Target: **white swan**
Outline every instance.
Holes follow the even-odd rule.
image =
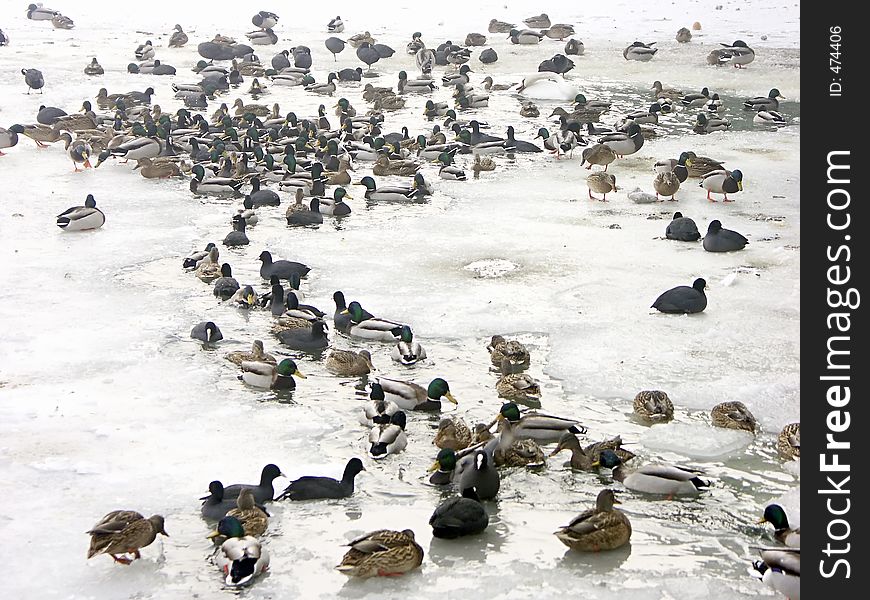
[[[561,100],[566,101],[573,100],[580,92],[579,88],[568,82],[558,74],[550,72],[540,72],[528,76],[524,78],[515,91],[529,98],[545,100]]]

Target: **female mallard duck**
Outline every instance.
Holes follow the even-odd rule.
[[[670,196],[670,201],[676,201],[674,196],[680,187],[680,181],[676,173],[672,172],[657,173],[654,178],[653,182],[653,186],[656,193],[656,198],[663,202],[658,196]]]
[[[675,38],[678,43],[688,43],[692,38],[692,34],[690,30],[682,26],[677,32]]]
[[[352,180],[348,171],[352,169],[349,157],[341,156],[339,159],[339,170],[331,172],[327,171],[322,174],[326,177],[329,185],[345,186],[351,184]]]
[[[688,170],[689,177],[700,178],[713,171],[723,170],[723,163],[709,157],[699,156],[692,151],[684,152],[687,156],[685,163]]]
[[[256,505],[254,494],[250,488],[243,488],[240,492],[236,500],[236,507],[228,511],[225,516],[234,517],[240,521],[246,536],[258,537],[262,536],[265,531],[268,524],[268,514]],[[213,540],[216,545],[221,545],[226,538],[217,529],[211,533],[207,537]]]
[[[455,415],[451,415],[440,420],[433,442],[438,448],[445,449],[450,449],[456,451],[461,450],[472,444],[472,433],[470,429],[463,419]]]
[[[744,101],[743,104],[744,109],[758,111],[762,110],[769,111],[777,111],[779,107],[779,100],[783,100],[785,99],[777,88],[772,88],[767,97],[756,97],[750,98]]]
[[[736,169],[732,171],[723,170],[711,171],[703,175],[699,186],[707,190],[707,199],[711,202],[717,202],[709,196],[712,193],[720,193],[724,195],[724,202],[733,202],[733,200],[729,200],[727,196],[728,192],[733,194],[743,190],[743,179],[742,172]],[[695,162],[690,158],[686,163],[689,167]]]
[[[341,563],[334,568],[347,575],[365,578],[376,576],[397,576],[417,568],[423,563],[423,549],[416,541],[412,530],[407,529],[402,531],[382,530],[373,531],[355,539],[348,544],[350,548],[343,557]]]
[[[377,382],[383,390],[386,400],[394,402],[403,410],[436,411],[441,410],[441,403],[444,399],[456,405],[457,401],[453,396],[446,381],[440,378],[433,379],[427,389],[415,383],[379,377]]]
[[[241,366],[242,362],[258,362],[278,365],[274,356],[265,352],[262,340],[254,340],[251,351],[250,352],[238,351],[234,351],[227,354],[225,358],[237,366]]]
[[[514,373],[510,372],[511,366],[509,361],[506,357],[503,361],[502,370],[503,374],[496,383],[496,387],[499,397],[533,408],[541,408],[541,388],[538,381],[526,374],[522,373]]]
[[[721,119],[713,118],[709,118],[703,113],[699,113],[696,118],[696,122],[692,129],[697,133],[702,134],[728,130],[731,126],[731,122]]]
[[[785,117],[780,113],[775,111],[762,109],[758,111],[753,118],[753,122],[757,124],[772,125],[782,125],[786,124]]]
[[[378,424],[374,425],[370,432],[369,437],[370,446],[369,451],[369,456],[374,459],[381,459],[391,454],[396,454],[402,451],[407,445],[407,437],[405,433],[406,419],[405,414],[401,409],[392,415],[388,424]]]
[[[493,78],[490,76],[488,76],[482,81],[484,89],[488,92],[493,91],[501,91],[511,89],[516,84],[495,84]]]
[[[622,441],[620,436],[588,445],[584,448],[573,433],[566,432],[561,437],[555,450],[550,453],[551,458],[563,450],[571,450],[571,460],[564,465],[576,470],[589,471],[594,469],[594,463],[600,459],[600,454],[605,450],[613,450],[624,463],[636,456],[629,451],[622,448]]]
[[[421,360],[425,359],[427,355],[421,344],[414,339],[412,329],[406,325],[401,326],[400,338],[397,344],[391,351],[391,358],[395,361],[407,366],[415,364]]]
[[[517,439],[512,428],[507,421],[500,421],[498,428],[498,435],[494,441],[486,444],[485,449],[491,451],[495,465],[499,467],[539,467],[544,465],[546,461],[546,456],[536,441],[532,439]]]
[[[768,586],[785,596],[790,600],[800,600],[800,550],[785,548],[763,548],[761,552],[761,560],[753,561],[753,568],[757,576]]]
[[[157,533],[169,537],[164,528],[164,518],[159,515],[154,515],[146,519],[138,512],[126,510],[116,510],[107,514],[87,532],[91,536],[91,540],[87,558],[105,553],[110,555],[114,561],[123,564],[130,564],[133,560],[141,558],[139,550],[151,544],[156,539]],[[116,555],[132,553],[134,558]]]
[[[667,464],[647,465],[633,471],[626,471],[622,466],[622,460],[613,450],[605,450],[601,452],[599,460],[592,466],[600,466],[612,469],[613,479],[622,482],[626,488],[638,492],[650,494],[665,495],[671,497],[679,495],[697,495],[702,488],[710,486],[708,482],[704,481],[699,477],[703,472]]]
[[[237,98],[232,106],[235,110],[236,116],[242,116],[249,113],[259,117],[263,117],[271,115],[271,109],[267,106],[260,104],[244,104],[241,98]]]
[[[86,75],[93,76],[104,75],[104,68],[100,65],[95,57],[93,57],[91,62],[84,68],[84,72]]]
[[[174,30],[169,39],[168,43],[168,47],[182,47],[190,40],[179,24],[175,24]]]
[[[554,533],[559,540],[573,550],[584,552],[596,552],[604,550],[612,550],[623,546],[628,543],[631,536],[632,530],[628,517],[621,511],[613,507],[620,503],[616,498],[614,491],[610,489],[605,489],[598,493],[595,508],[586,510],[573,519],[568,525],[562,527]]]
[[[784,427],[778,436],[776,444],[779,454],[783,457],[790,460],[800,458],[800,422],[788,424]]]
[[[46,147],[48,143],[52,143],[60,140],[61,131],[50,126],[41,124],[27,125],[16,124],[11,126],[8,130],[0,128],[0,148],[7,148],[16,145],[18,140],[18,135],[22,134],[34,141],[38,147]]]
[[[142,176],[146,178],[166,178],[180,176],[181,172],[177,163],[167,157],[166,160],[147,158],[138,159],[137,166],[133,169],[139,169]]]
[[[476,534],[485,530],[489,523],[489,518],[477,494],[473,488],[466,488],[461,491],[461,496],[451,498],[441,503],[435,510],[430,518],[429,523],[433,530],[433,536],[438,538],[453,539],[463,536]]]
[[[221,545],[214,558],[215,562],[225,576],[225,585],[232,587],[240,587],[251,583],[258,575],[268,570],[269,562],[269,553],[255,537],[245,535],[244,526],[236,517],[226,516],[218,523],[217,534],[227,538]]]
[[[345,377],[350,377],[366,375],[374,369],[369,351],[363,350],[357,353],[349,350],[333,350],[328,357],[326,363],[326,369],[333,373]]]
[[[656,80],[650,89],[653,90],[653,97],[657,99],[666,98],[666,99],[677,100],[683,97],[685,95],[682,91],[672,88],[664,88],[660,80]]]
[[[72,19],[59,13],[57,13],[52,17],[51,21],[53,26],[58,29],[63,29],[68,30],[74,28],[74,23]]]
[[[508,33],[510,30],[515,28],[515,24],[510,23],[501,21],[496,19],[491,19],[488,25],[488,33]]]
[[[385,95],[378,98],[376,98],[373,104],[373,110],[377,111],[382,110],[399,110],[405,107],[406,100],[402,97],[394,95]]]
[[[375,161],[372,172],[377,176],[386,176],[393,175],[413,177],[420,168],[420,165],[411,160],[391,160],[387,154],[379,154]]]
[[[790,527],[785,511],[779,504],[771,504],[766,506],[762,518],[758,524],[769,523],[774,526],[775,530],[774,535],[776,539],[791,548],[800,548],[800,527],[796,528]]]
[[[566,431],[575,434],[585,433],[586,428],[580,425],[577,420],[551,416],[535,412],[520,413],[519,407],[513,401],[502,405],[496,420],[498,422],[504,422],[508,424],[509,428],[516,439],[531,439],[543,444],[558,442]]]
[[[367,31],[349,37],[347,41],[351,46],[355,48],[359,48],[363,43],[374,44],[376,40],[372,36],[369,31]]]
[[[598,143],[583,150],[581,165],[588,162],[586,169],[590,171],[593,165],[603,165],[606,172],[608,165],[615,161],[617,156],[613,149],[605,143]]]
[[[364,408],[359,420],[362,425],[370,428],[377,424],[389,423],[390,419],[394,413],[400,410],[397,404],[391,401],[386,401],[384,392],[379,383],[371,383],[370,401]]]
[[[95,200],[92,194],[88,194],[84,206],[77,206],[68,209],[56,217],[58,226],[66,231],[76,231],[96,229],[102,226],[105,222],[105,217],[102,211],[96,208]]]
[[[589,198],[593,200],[598,200],[592,194],[593,191],[603,194],[601,201],[606,201],[606,194],[610,192],[614,192],[618,191],[616,184],[616,177],[612,174],[602,171],[596,171],[587,176],[587,185]]]
[[[492,158],[486,157],[479,154],[475,154],[474,161],[472,164],[472,169],[475,178],[479,178],[480,171],[493,171],[496,167],[496,163]]]
[[[756,419],[742,402],[736,401],[731,401],[718,404],[714,406],[711,412],[713,426],[731,429],[738,429],[755,433],[758,426]]]
[[[301,378],[307,378],[299,371],[295,362],[291,359],[284,359],[277,365],[270,362],[252,361],[242,361],[240,365],[243,372],[238,378],[250,386],[262,389],[295,389],[296,383],[292,376],[297,376]]]
[[[638,41],[636,41],[624,49],[623,55],[626,60],[631,60],[645,62],[650,61],[659,49],[651,48],[656,43],[654,42],[646,44]]]
[[[674,405],[668,397],[667,393],[657,390],[646,390],[638,393],[634,398],[634,415],[648,424],[661,423],[666,423],[674,418]]]
[[[504,370],[504,360],[507,359],[511,368],[503,373],[511,372],[528,367],[530,363],[530,354],[525,345],[518,341],[514,340],[507,341],[502,335],[494,335],[486,348],[490,354],[490,358],[493,365]]]
[[[343,314],[350,314],[350,320],[343,331],[351,336],[380,341],[393,342],[401,336],[403,324],[389,320],[375,317],[363,309],[358,301],[352,301]]]
[[[200,280],[206,283],[210,283],[222,276],[222,268],[219,262],[219,251],[216,246],[211,248],[206,256],[196,265],[195,274]]]
[[[90,168],[89,156],[93,153],[91,147],[86,141],[79,139],[73,140],[69,133],[64,133],[59,136],[59,140],[64,140],[68,155],[74,164],[74,170],[77,172],[82,170],[77,167],[77,164],[83,164],[86,168]]]

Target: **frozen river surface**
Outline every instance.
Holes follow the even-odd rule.
[[[723,96],[734,130],[702,136],[692,133],[693,110],[668,115],[639,152],[610,166],[621,188],[604,203],[589,200],[579,157],[557,161],[548,155],[496,157],[497,170],[465,183],[440,180],[432,164],[423,169],[435,192],[427,204],[366,204],[361,187],[351,186],[353,215],[315,228],[288,229],[283,207],[261,209],[248,247],[220,250],[238,280],[265,290],[256,256],[263,250],[313,267],[303,286],[307,301],[331,314],[337,289],[378,315],[410,323],[431,358],[408,370],[389,360],[390,346],[353,341],[331,332],[332,348],[370,349],[379,374],[422,382],[443,376],[460,402],[454,409],[469,422],[491,421],[500,407],[485,345],[493,333],[517,337],[532,348],[531,374],[542,382],[544,411],[581,419],[590,442],[620,433],[638,455],[637,462],[673,461],[703,468],[714,485],[695,500],[657,501],[629,492],[605,473],[576,473],[562,466],[561,454],[542,470],[507,469],[485,534],[455,542],[433,539],[427,518],[446,494],[426,483],[437,416],[412,414],[405,453],[367,464],[349,500],[274,505],[265,543],[272,554],[272,572],[242,594],[249,598],[540,598],[737,599],[773,594],[746,572],[755,546],[772,541],[756,523],[766,503],[781,496],[796,523],[799,519],[799,465],[782,463],[773,444],[783,424],[799,420],[800,126],[799,20],[797,3],[713,0],[667,3],[475,3],[475,8],[438,3],[396,9],[342,0],[329,6],[182,4],[160,1],[132,5],[53,3],[77,23],[69,32],[26,20],[22,2],[2,2],[0,25],[13,42],[0,50],[0,126],[33,122],[40,103],[75,111],[102,86],[115,93],[152,86],[165,113],[179,108],[168,85],[195,81],[196,44],[219,32],[242,40],[256,9],[277,11],[279,44],[256,50],[264,64],[281,48],[311,46],[318,82],[332,69],[360,65],[350,47],[334,62],[323,46],[328,20],[340,13],[350,35],[366,30],[398,52],[377,64],[374,85],[396,85],[398,70],[417,71],[403,48],[415,30],[431,45],[485,30],[491,17],[516,22],[545,10],[555,22],[573,23],[587,50],[567,77],[589,97],[610,99],[615,106],[602,120],[649,106],[652,81],[691,91],[706,86]],[[0,158],[0,408],[1,562],[9,598],[223,598],[198,500],[211,481],[255,482],[264,463],[276,463],[290,480],[307,473],[339,476],[349,456],[365,456],[367,433],[356,421],[364,381],[329,375],[322,357],[296,357],[305,378],[290,395],[246,388],[223,355],[262,338],[268,352],[282,353],[266,313],[238,311],[215,300],[209,286],[179,268],[186,253],[224,238],[238,203],[195,198],[184,180],[147,180],[116,161],[76,174],[60,145],[40,150],[25,138]],[[695,179],[687,180],[674,203],[635,205],[626,194],[637,186],[652,192],[653,163],[691,149],[743,171],[746,185],[731,204],[707,202]],[[421,569],[401,578],[353,582],[334,570],[348,539],[377,528],[413,529],[426,554]],[[588,557],[569,552],[551,533],[587,507],[605,484],[617,488],[634,530],[629,548]],[[87,561],[87,528],[117,507],[164,515],[169,536],[142,550],[144,559],[124,568],[103,557]],[[472,55],[473,83],[490,74],[498,84],[516,82],[564,46],[549,39],[534,47],[511,46],[503,34],[488,34],[500,61],[484,68]],[[718,254],[662,238],[674,209],[694,219],[703,233],[713,218],[750,238],[745,251]],[[488,121],[497,136],[513,123],[519,139],[531,140],[558,102],[538,101],[541,118],[519,117],[520,98],[510,91],[494,93],[489,108],[465,113]],[[662,315],[648,308],[659,293],[700,276],[709,282],[707,311],[690,317]],[[640,389],[665,389],[677,408],[674,423],[650,429],[631,420],[632,398]],[[53,217],[90,193],[108,217],[102,230],[71,235],[56,228]],[[726,399],[743,401],[758,418],[762,431],[755,437],[712,428],[708,410]],[[739,101],[779,88],[788,125],[777,130],[755,126]],[[709,50],[740,38],[756,48],[757,59],[745,70],[706,66]],[[177,67],[178,76],[128,75],[134,48],[150,37],[159,58]],[[295,88],[273,88],[259,101],[311,116],[324,99]],[[419,95],[388,116],[383,131],[431,132]],[[193,324],[215,320],[226,337],[217,349],[205,349],[188,337]],[[659,54],[650,63],[625,62],[621,50],[635,39],[658,42]],[[33,66],[45,72],[45,93],[28,95],[20,71]],[[192,39],[182,50],[164,47],[176,21]],[[339,93],[364,113],[361,84],[343,84]],[[698,20],[703,28],[688,45],[676,44],[675,31]],[[90,79],[81,72],[93,55],[106,67],[106,76]],[[230,103],[247,89],[247,82],[223,98]],[[440,87],[432,98],[449,101],[450,91]],[[354,178],[370,172],[360,163]]]

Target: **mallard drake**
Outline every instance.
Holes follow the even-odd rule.
[[[637,123],[633,122],[628,125],[625,131],[615,132],[599,138],[598,142],[606,145],[619,157],[623,157],[637,152],[643,145],[645,140],[644,135],[640,127]]]
[[[651,47],[656,43],[654,42],[647,44],[635,41],[623,51],[623,55],[626,60],[631,60],[645,62],[650,61],[659,49]]]
[[[782,114],[775,111],[762,109],[757,112],[753,118],[753,122],[757,124],[772,125],[782,125],[786,124],[785,118]]]
[[[26,10],[26,15],[28,19],[37,21],[42,20],[50,20],[60,13],[52,9],[48,8],[42,6],[42,3],[36,4],[31,3]]]
[[[213,177],[205,178],[205,171],[202,165],[197,164],[193,166],[192,171],[193,177],[190,183],[190,191],[196,195],[212,195],[223,196],[228,195],[237,197],[242,195],[240,191],[243,184],[243,180],[226,177]]]
[[[88,157],[92,154],[92,149],[89,143],[81,139],[73,140],[69,133],[64,133],[59,136],[59,140],[63,140],[69,157],[74,162],[74,169],[77,173],[82,170],[77,167],[77,164],[82,164],[87,168],[92,167]]]
[[[250,386],[262,389],[295,389],[296,385],[293,375],[303,378],[307,378],[299,371],[295,362],[291,359],[284,359],[277,364],[258,360],[252,361],[242,361],[240,365],[243,372],[238,378]]]
[[[704,112],[697,115],[693,131],[700,134],[729,130],[731,126],[731,122],[723,119],[709,118]]]
[[[692,287],[686,286],[678,286],[662,293],[655,301],[651,307],[665,313],[680,314],[689,314],[702,312],[707,307],[707,298],[704,291],[706,287],[706,281],[702,278],[698,278],[693,283]]]
[[[515,29],[511,29],[508,36],[512,44],[525,45],[530,45],[537,44],[545,37],[543,33],[529,29],[523,29],[519,30]]]
[[[563,450],[571,450],[571,459],[564,465],[573,469],[585,471],[593,470],[593,464],[600,459],[601,452],[605,450],[613,450],[624,463],[636,456],[622,447],[622,441],[620,436],[587,445],[586,448],[582,447],[577,437],[573,433],[565,432],[559,440],[557,447],[549,454],[551,458]]]
[[[724,104],[720,97],[718,93],[714,93],[708,101],[704,105],[704,109],[709,113],[716,115],[721,115],[725,109]]]
[[[722,52],[722,58],[727,60],[736,68],[742,68],[755,60],[755,52],[743,40],[737,40],[731,44],[719,44],[724,47],[720,52]]]
[[[421,344],[414,339],[413,333],[410,327],[402,324],[397,345],[393,347],[391,354],[391,358],[395,361],[407,366],[415,364],[421,360],[425,359],[427,355]]]
[[[527,368],[530,362],[530,354],[527,348],[522,343],[515,340],[508,341],[502,335],[494,335],[486,348],[490,355],[491,363],[500,369],[505,369],[504,360],[509,361],[508,370],[502,373],[508,373]]]
[[[163,142],[159,138],[153,137],[137,137],[132,140],[125,142],[102,153],[100,157],[102,160],[102,154],[108,153],[109,155],[120,156],[127,160],[132,160],[137,161],[143,158],[154,158],[160,155],[164,148]],[[203,168],[198,164],[194,169],[198,167]]]
[[[253,493],[249,488],[243,488],[240,492],[236,500],[236,507],[228,511],[225,516],[233,517],[239,520],[242,524],[245,536],[260,537],[266,530],[268,523],[268,514],[262,509],[257,507]],[[216,529],[208,537],[214,541],[216,545],[221,545],[224,540],[224,536]]]
[[[707,190],[707,199],[711,202],[716,202],[710,195],[711,193],[722,193],[724,196],[724,202],[733,202],[733,200],[728,200],[727,193],[736,193],[743,190],[743,176],[741,171],[736,169],[732,171],[723,170],[710,171],[701,176],[702,181],[698,185]],[[694,160],[690,158],[687,162],[687,166],[694,164]]]
[[[777,88],[772,88],[767,97],[756,97],[750,98],[744,101],[743,104],[744,109],[758,111],[762,110],[769,111],[776,111],[779,107],[779,100],[783,100],[785,99]]]
[[[467,535],[477,534],[485,530],[489,523],[489,518],[486,512],[473,488],[462,489],[462,495],[448,499],[440,504],[435,510],[430,518],[429,523],[433,530],[433,537],[452,539]]]
[[[620,503],[612,489],[605,489],[598,493],[595,508],[586,510],[573,519],[568,525],[562,527],[554,533],[561,542],[573,550],[584,552],[596,552],[604,550],[612,550],[627,544],[631,536],[632,530],[628,517],[621,511],[613,507]]]
[[[676,201],[674,196],[680,187],[680,181],[676,173],[672,172],[656,173],[653,182],[653,186],[656,193],[656,198],[659,199],[659,196],[671,196],[670,201]]]
[[[701,178],[708,173],[719,170],[723,170],[723,163],[709,157],[699,156],[692,151],[686,152],[687,158],[685,162],[687,168],[689,177]]]
[[[690,93],[683,96],[680,99],[681,105],[688,107],[698,107],[703,106],[709,101],[710,96],[709,88],[705,87],[698,93]]]
[[[714,426],[731,429],[739,429],[755,433],[758,426],[756,419],[742,402],[736,401],[728,401],[716,405],[711,409],[712,422]]]
[[[328,357],[325,366],[332,373],[345,377],[361,376],[370,373],[374,368],[372,364],[371,354],[366,350],[355,352],[347,350],[333,350]]]
[[[501,21],[496,19],[491,19],[488,25],[488,33],[506,33],[510,32],[510,30],[515,28],[515,24],[510,23]]]
[[[527,374],[521,373],[512,373],[510,361],[506,357],[503,361],[502,370],[503,375],[496,381],[496,387],[499,397],[533,408],[541,408],[541,388],[539,382]]]
[[[105,553],[110,555],[114,561],[123,564],[130,564],[133,560],[141,558],[139,550],[151,544],[156,539],[157,533],[169,537],[164,528],[164,518],[160,515],[154,515],[146,519],[138,512],[126,510],[116,510],[107,514],[87,532],[91,537],[90,545],[87,558]],[[133,559],[118,555],[122,555],[132,553]]]
[[[761,560],[753,561],[752,565],[757,577],[769,587],[782,594],[790,600],[800,600],[800,550],[785,548],[766,548],[761,550]]]
[[[438,161],[441,165],[439,169],[439,176],[440,178],[452,181],[465,181],[467,178],[463,169],[454,165],[453,162],[453,153],[445,151],[439,154]]]
[[[690,156],[690,152],[681,152],[679,159],[665,159],[657,161],[654,165],[654,169],[656,173],[668,173],[673,172],[677,177],[679,183],[683,183],[687,179],[689,174],[686,162]]]
[[[264,352],[264,343],[260,340],[255,340],[252,344],[252,348],[250,352],[238,351],[231,352],[225,355],[225,358],[237,366],[241,366],[242,362],[258,362],[278,365],[274,356]]]
[[[240,287],[229,300],[230,304],[239,308],[248,310],[253,308],[259,304],[258,297],[252,285],[246,285]]]
[[[651,104],[647,111],[635,111],[624,116],[617,124],[617,129],[622,129],[632,122],[640,124],[654,124],[658,123],[658,113],[661,112],[661,105],[657,102]]]
[[[242,523],[236,517],[226,516],[218,523],[217,534],[227,538],[221,545],[214,558],[215,562],[225,576],[224,582],[228,587],[239,587],[250,584],[255,578],[268,569],[269,563],[269,553],[255,537],[245,535]]]
[[[338,75],[334,72],[329,73],[327,83],[323,83],[319,84],[313,83],[305,86],[305,90],[311,92],[332,95],[336,90],[335,80],[338,80]]]
[[[668,225],[666,229],[666,238],[668,239],[691,242],[697,241],[701,236],[694,221],[690,218],[683,216],[681,212],[675,212],[672,220]]]
[[[543,444],[558,442],[565,431],[577,434],[585,433],[586,428],[580,425],[577,420],[552,416],[535,412],[520,413],[519,407],[513,402],[503,404],[495,422],[506,422],[510,427],[511,432],[516,439],[531,439]]]
[[[633,405],[634,415],[643,421],[649,424],[664,423],[673,419],[674,409],[673,405],[666,392],[656,390],[640,391],[635,397],[633,401]]]
[[[347,463],[341,480],[320,476],[303,476],[291,482],[277,498],[277,500],[289,499],[295,501],[299,501],[319,499],[336,499],[349,497],[353,494],[355,476],[365,469],[362,462],[359,458],[353,457]]]
[[[376,576],[397,576],[419,567],[423,559],[423,549],[416,541],[412,530],[407,529],[402,531],[382,530],[373,531],[353,540],[347,545],[351,547],[343,557],[341,563],[334,568],[347,575],[365,578]]]
[[[251,44],[258,45],[272,45],[277,44],[278,38],[277,36],[271,28],[267,28],[256,31],[249,32],[245,34]]]
[[[377,424],[389,423],[390,419],[394,413],[401,409],[394,402],[385,400],[385,395],[383,389],[378,382],[371,384],[370,398],[371,400],[364,408],[359,420],[362,425],[370,428]]]
[[[581,165],[588,162],[586,169],[590,171],[593,165],[603,165],[606,172],[608,165],[617,159],[617,153],[608,145],[604,143],[598,143],[585,149],[582,151],[582,158]]]
[[[439,451],[434,462],[427,472],[432,473],[428,481],[433,485],[440,486],[451,484],[457,472],[457,465],[461,460],[483,446],[478,443],[457,452],[450,448],[444,448]]]
[[[697,495],[704,488],[709,486],[709,482],[704,481],[699,476],[704,472],[666,464],[647,465],[633,471],[628,471],[623,468],[621,458],[611,450],[603,450],[600,455],[599,461],[594,465],[612,469],[612,475],[614,480],[622,482],[625,487],[633,491],[650,494],[665,495],[671,497],[679,495]]]
[[[616,177],[612,174],[602,171],[595,171],[586,177],[589,198],[593,200],[597,199],[592,194],[593,191],[603,194],[601,201],[606,201],[606,194],[610,192],[614,192],[618,191],[616,184]]]
[[[192,328],[190,335],[191,339],[196,339],[206,344],[210,344],[215,343],[223,339],[223,335],[217,325],[213,321],[204,322],[199,323]]]
[[[76,231],[96,229],[102,226],[105,222],[105,216],[102,211],[96,208],[96,203],[92,194],[88,194],[84,206],[71,207],[56,217],[57,225],[62,229],[66,231]]]
[[[436,411],[441,410],[441,403],[444,399],[456,405],[457,401],[453,396],[446,381],[441,378],[433,379],[426,389],[413,382],[378,377],[376,382],[381,386],[386,400],[394,402],[403,410]]]
[[[103,75],[104,71],[103,67],[99,64],[95,56],[90,63],[84,68],[84,74],[91,76]]]
[[[784,426],[777,438],[776,446],[779,453],[782,457],[791,460],[800,458],[800,422],[788,424]]]
[[[254,26],[265,29],[274,27],[278,23],[279,17],[275,13],[267,11],[260,11],[253,16],[251,21]]]
[[[470,429],[463,419],[455,415],[450,416],[442,418],[439,422],[438,429],[434,437],[433,442],[438,448],[445,449],[450,449],[456,451],[461,450],[472,444],[472,433]]]
[[[375,317],[363,309],[359,302],[353,300],[343,314],[350,314],[350,321],[343,323],[342,331],[354,337],[390,342],[394,342],[401,334],[401,323]]]
[[[41,124],[28,125],[14,124],[8,130],[0,127],[0,149],[12,147],[16,145],[19,138],[18,136],[22,134],[33,140],[40,147],[47,147],[46,142],[51,143],[58,141],[61,135],[61,131],[50,126]],[[1,150],[0,155],[4,155]]]
[[[332,18],[327,25],[328,32],[335,33],[339,33],[343,32],[345,27],[343,21],[340,16],[336,16],[333,20]]]
[[[369,456],[374,459],[381,459],[391,454],[396,454],[402,451],[407,445],[407,437],[405,433],[406,419],[405,413],[400,410],[391,415],[389,424],[376,424],[372,427],[368,439],[370,443]]]
[[[790,548],[800,548],[800,527],[796,528],[790,527],[785,511],[779,504],[771,504],[765,507],[762,519],[758,522],[759,524],[768,523],[774,526],[775,531],[774,534],[775,538]]]

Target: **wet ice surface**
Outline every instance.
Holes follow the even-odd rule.
[[[778,498],[799,520],[798,470],[777,458],[774,438],[783,424],[799,420],[799,24],[796,4],[718,1],[657,5],[616,2],[605,6],[484,3],[480,11],[451,11],[438,4],[401,8],[381,18],[363,2],[314,7],[303,16],[279,5],[210,10],[164,2],[127,6],[117,19],[95,6],[53,3],[77,22],[70,32],[25,20],[22,6],[0,6],[0,23],[14,45],[0,49],[0,123],[33,122],[40,103],[74,109],[103,86],[114,92],[154,86],[164,112],[178,109],[168,84],[195,81],[196,44],[220,32],[243,40],[255,8],[279,13],[279,45],[256,50],[265,63],[279,49],[308,44],[319,82],[330,68],[359,65],[350,47],[334,63],[322,44],[327,20],[341,13],[349,35],[366,30],[398,52],[378,65],[374,85],[395,85],[398,70],[416,71],[403,47],[415,29],[431,44],[483,31],[490,18],[515,21],[546,10],[554,22],[573,22],[587,49],[568,78],[591,98],[611,99],[615,108],[602,119],[611,124],[622,111],[648,108],[652,80],[690,91],[706,86],[724,96],[735,131],[698,136],[689,131],[696,112],[671,114],[638,153],[611,165],[621,188],[604,203],[589,201],[579,158],[557,161],[548,156],[497,157],[498,169],[469,182],[442,182],[431,165],[424,172],[436,189],[429,203],[410,206],[363,202],[361,188],[351,188],[353,215],[315,228],[287,229],[282,208],[262,209],[248,248],[220,250],[239,282],[261,286],[256,257],[262,249],[313,266],[304,286],[308,301],[330,313],[336,288],[384,317],[410,322],[431,358],[405,371],[390,361],[389,347],[332,336],[334,348],[371,349],[378,373],[426,383],[437,375],[447,379],[468,422],[490,420],[500,405],[485,345],[494,332],[518,337],[532,348],[531,374],[542,381],[544,411],[579,418],[589,429],[589,441],[620,433],[643,462],[671,461],[703,468],[715,485],[696,500],[656,501],[623,491],[620,496],[634,529],[630,548],[591,557],[570,553],[551,533],[593,502],[602,485],[615,485],[606,474],[572,473],[558,455],[544,471],[505,470],[499,500],[487,504],[492,523],[482,536],[457,542],[433,540],[426,521],[443,494],[425,484],[437,416],[412,415],[406,452],[366,466],[352,499],[274,506],[265,542],[272,553],[272,573],[243,594],[252,598],[287,597],[442,597],[455,592],[507,598],[561,597],[567,588],[588,598],[743,598],[770,594],[745,572],[754,546],[773,539],[755,524],[766,503]],[[296,357],[306,378],[292,394],[246,389],[222,354],[263,338],[268,352],[282,353],[263,313],[244,314],[214,300],[209,286],[178,268],[188,251],[224,237],[237,203],[192,198],[186,181],[147,181],[114,161],[87,173],[73,173],[61,146],[39,151],[25,138],[0,159],[0,256],[5,284],[0,294],[0,478],[4,485],[3,544],[9,594],[46,597],[191,598],[221,595],[219,575],[206,561],[209,546],[197,499],[210,481],[255,482],[264,463],[275,462],[290,479],[306,474],[340,475],[348,456],[365,454],[366,431],[357,424],[360,381],[327,374],[319,357]],[[691,178],[677,194],[678,202],[639,206],[625,196],[635,186],[652,192],[652,164],[691,148],[744,172],[746,189],[730,205],[709,203]],[[358,583],[334,571],[344,543],[365,530],[412,527],[426,553],[422,570],[402,578]],[[163,514],[170,534],[143,551],[143,560],[123,569],[102,558],[85,561],[88,527],[116,507]],[[714,217],[751,239],[745,252],[707,254],[699,246],[660,239],[674,209],[694,218],[702,232]],[[498,84],[517,81],[565,45],[548,40],[533,48],[510,46],[501,34],[488,34],[500,61],[484,69],[472,54],[475,84],[490,73]],[[513,123],[519,139],[531,140],[557,102],[538,101],[541,118],[520,118],[515,94],[493,94],[489,108],[465,113],[488,120],[497,136]],[[641,389],[666,389],[676,407],[673,440],[631,420],[631,399]],[[660,292],[702,276],[708,280],[709,308],[691,317],[660,315],[648,308]],[[708,409],[726,399],[745,402],[763,429],[754,440],[711,428]],[[777,130],[756,127],[738,105],[741,98],[765,94],[772,86],[782,90],[788,126]],[[108,220],[100,231],[67,235],[54,226],[54,216],[81,201],[92,192]],[[744,70],[707,67],[703,58],[717,43],[744,39],[758,51],[756,61]],[[174,78],[125,74],[134,47],[149,36],[158,47],[157,57],[179,69]],[[260,101],[310,116],[325,98],[273,86]],[[388,117],[384,131],[428,129],[421,95]],[[205,349],[187,337],[194,323],[215,320],[226,337],[217,350]],[[635,39],[658,42],[661,51],[650,64],[626,63],[620,51]],[[45,94],[26,95],[22,67],[41,67],[46,78]],[[182,23],[191,40],[184,50],[163,47],[174,22]],[[674,42],[675,30],[698,20],[704,27],[687,46]],[[89,80],[81,70],[95,54],[108,74]],[[364,113],[359,85],[343,85],[340,92]],[[450,99],[442,87],[432,99]]]

